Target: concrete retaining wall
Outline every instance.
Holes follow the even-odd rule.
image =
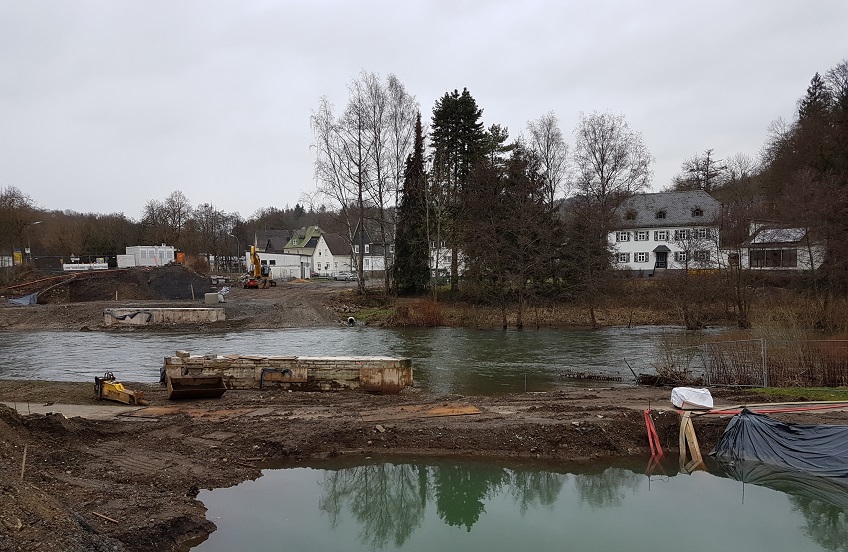
[[[188,324],[217,322],[226,320],[224,308],[220,307],[204,308],[138,308],[129,307],[125,308],[114,308],[104,309],[104,325],[116,325],[120,324],[129,325],[180,324]]]
[[[407,358],[379,357],[311,357],[243,355],[191,355],[184,351],[178,351],[174,357],[164,357],[165,374],[170,376],[189,375],[214,375],[223,377],[227,389],[256,389],[270,387],[305,390],[333,390],[356,389],[370,392],[387,393],[396,393],[413,383],[411,360]]]

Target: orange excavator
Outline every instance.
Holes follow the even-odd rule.
[[[276,286],[276,281],[270,277],[270,267],[266,265],[262,265],[258,254],[256,250],[255,246],[250,246],[250,261],[251,269],[243,283],[244,289],[252,289],[272,287]]]

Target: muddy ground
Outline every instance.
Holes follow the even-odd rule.
[[[412,389],[395,396],[345,392],[227,391],[222,398],[171,403],[160,386],[126,383],[128,387],[144,392],[151,408],[121,415],[121,405],[94,400],[92,383],[0,381],[0,409],[0,550],[111,551],[177,550],[182,543],[209,534],[215,527],[196,498],[199,490],[228,486],[259,477],[263,468],[306,463],[329,457],[379,454],[541,459],[558,463],[637,455],[648,456],[648,439],[642,410],[649,407],[668,458],[668,470],[674,470],[680,416],[670,409],[670,389],[653,387],[583,388],[547,393],[529,393],[492,397],[434,396]],[[345,291],[354,284],[335,282],[290,283],[264,290],[246,290],[233,286],[226,304],[229,327],[284,327],[338,325],[359,308],[345,301]],[[0,307],[0,329],[11,331],[88,328],[99,331],[103,307],[127,304],[103,298],[107,285],[82,302],[55,301],[30,307]],[[702,417],[694,421],[702,449],[710,450],[728,422],[728,417]],[[106,419],[31,413],[37,409],[63,411],[63,404],[111,407]],[[848,412],[780,414],[783,420],[811,423],[848,423]],[[713,393],[718,404],[731,405],[763,401],[742,391],[718,390]],[[151,297],[133,300],[177,307],[186,300]],[[429,414],[446,413],[445,408],[462,415],[433,417]]]

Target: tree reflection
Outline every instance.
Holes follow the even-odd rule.
[[[421,523],[428,496],[427,475],[426,467],[405,464],[397,465],[387,463],[361,466],[330,472],[322,484],[324,491],[319,501],[319,508],[330,516],[331,524],[335,527],[343,510],[348,509],[361,526],[360,540],[374,548],[383,548],[390,540],[399,548]]]
[[[537,504],[541,506],[550,507],[555,503],[568,477],[567,475],[549,472],[527,471],[512,472],[512,483],[510,489],[512,495],[518,505],[522,515],[526,514],[529,507]]]
[[[610,468],[599,474],[590,475],[586,474],[575,475],[575,486],[582,500],[592,507],[601,508],[612,506],[620,506],[628,493],[634,491],[638,488],[641,476],[633,471],[615,468]]]
[[[848,514],[842,509],[822,501],[800,496],[788,496],[795,509],[801,513],[807,521],[806,534],[822,547],[833,552],[848,552]]]
[[[480,514],[485,510],[483,499],[488,497],[505,483],[509,481],[507,470],[500,468],[483,468],[479,466],[438,466],[434,468],[434,490],[436,497],[436,505],[438,516],[451,526],[465,526],[469,531],[479,518]]]
[[[534,470],[517,471],[477,464],[438,464],[429,466],[413,464],[385,464],[365,465],[325,472],[319,504],[320,509],[328,514],[332,526],[336,527],[348,511],[360,526],[360,541],[374,549],[390,547],[401,548],[423,521],[429,500],[434,500],[435,512],[444,523],[470,531],[485,511],[487,501],[502,492],[512,497],[523,515],[534,506],[553,507],[571,475]],[[637,488],[639,475],[626,470],[610,469],[600,474],[574,476],[576,487],[583,500],[593,506],[600,507],[620,504],[626,494],[625,489]]]

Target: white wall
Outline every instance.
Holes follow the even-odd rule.
[[[270,277],[276,280],[283,280],[291,278],[310,278],[312,264],[311,257],[312,256],[286,253],[265,253],[258,252],[260,263],[269,267]],[[246,252],[246,262],[249,270],[252,268],[250,263],[249,252]]]
[[[704,268],[715,268],[720,264],[717,229],[712,227],[697,227],[691,228],[666,227],[662,228],[641,228],[617,231],[609,233],[609,241],[615,256],[613,260],[615,268],[654,272],[657,259],[654,249],[662,245],[669,248],[667,255],[667,269]],[[706,252],[708,260],[694,258],[694,251]],[[676,254],[689,250],[688,260],[679,260]],[[676,236],[675,231],[686,230],[690,233],[687,238]],[[707,237],[695,235],[695,230],[704,229],[708,231]],[[626,255],[627,261],[619,259],[619,254]],[[665,232],[665,240],[661,237]]]
[[[163,266],[175,261],[175,246],[161,245],[148,245],[130,246],[126,247],[126,254],[135,256],[135,266]]]

